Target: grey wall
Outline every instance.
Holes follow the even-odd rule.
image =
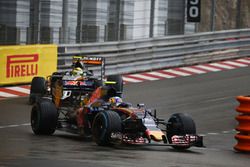
[[[30,15],[29,16],[30,1],[28,0],[1,0],[0,3],[0,43],[10,44],[11,43],[18,43],[25,44],[27,41],[27,28],[29,27],[29,23]]]
[[[143,38],[149,38],[150,34],[154,37],[169,35],[183,34],[186,31],[192,33],[195,26],[187,23],[185,27],[185,0],[154,0],[154,6],[152,9],[151,7],[153,0],[0,0],[0,44],[13,44],[54,43],[66,43],[101,42],[110,41],[129,40]],[[151,15],[153,10],[153,21]]]

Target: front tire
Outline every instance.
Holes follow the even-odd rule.
[[[92,132],[94,141],[99,145],[101,146],[105,146],[110,145],[112,141],[111,136],[112,133],[117,133],[121,132],[121,125],[122,123],[119,114],[113,111],[102,111],[95,116],[93,123]]]
[[[172,142],[171,138],[175,135],[180,135],[180,136],[189,134],[191,135],[195,135],[196,133],[196,127],[195,123],[191,117],[189,115],[181,113],[175,113],[177,114],[173,114],[168,121],[167,133],[167,137],[170,144],[172,144]],[[183,150],[187,149],[191,146],[173,146],[173,148],[181,150]]]
[[[49,100],[45,99],[42,99],[36,103],[32,108],[31,115],[31,126],[34,133],[34,134],[39,135],[51,135],[55,132],[57,125],[58,117],[58,113],[56,108],[54,104]]]

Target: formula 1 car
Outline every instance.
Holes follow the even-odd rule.
[[[73,107],[80,104],[86,94],[90,94],[92,92],[97,88],[105,84],[112,84],[119,93],[120,91],[120,96],[123,89],[123,84],[121,75],[112,75],[107,77],[105,82],[105,59],[102,57],[78,56],[74,56],[73,61],[72,70],[64,72],[55,72],[50,76],[46,79],[42,77],[34,77],[32,81],[31,86],[29,100],[29,104],[34,104],[39,98],[44,97],[51,97],[57,108],[65,106],[69,107]],[[94,66],[98,66],[101,67],[99,76],[94,76],[93,71],[88,69]]]
[[[102,86],[95,90],[88,99],[90,100],[82,106],[71,111],[61,108],[57,108],[51,100],[42,98],[33,107],[31,113],[31,125],[33,132],[37,135],[52,135],[56,129],[74,133],[81,134],[78,118],[82,118],[83,122],[84,135],[91,136],[98,145],[105,146],[117,143],[147,145],[162,145],[171,146],[176,149],[187,149],[192,146],[203,147],[203,141],[202,137],[197,135],[195,124],[191,117],[186,114],[178,113],[171,116],[168,120],[158,118],[155,111],[148,110],[141,104],[139,104],[135,107],[128,103],[122,102],[113,106],[108,99],[112,98],[118,95],[115,89],[112,86],[108,85],[106,86]]]

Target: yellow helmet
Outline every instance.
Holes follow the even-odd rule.
[[[112,97],[109,99],[109,103],[113,106],[117,106],[122,103],[122,99],[119,97]]]
[[[79,67],[75,68],[72,72],[72,75],[82,75],[83,74],[83,70]]]

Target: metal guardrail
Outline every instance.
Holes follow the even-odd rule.
[[[239,29],[237,30],[233,30],[213,32],[200,33],[189,35],[173,36],[167,37],[153,38],[141,40],[114,42],[76,44],[58,45],[58,71],[70,70],[72,61],[72,56],[77,55],[100,56],[106,58],[106,75],[132,73],[179,66],[189,65],[214,61],[228,59],[250,56],[249,52],[250,50],[250,29]]]

